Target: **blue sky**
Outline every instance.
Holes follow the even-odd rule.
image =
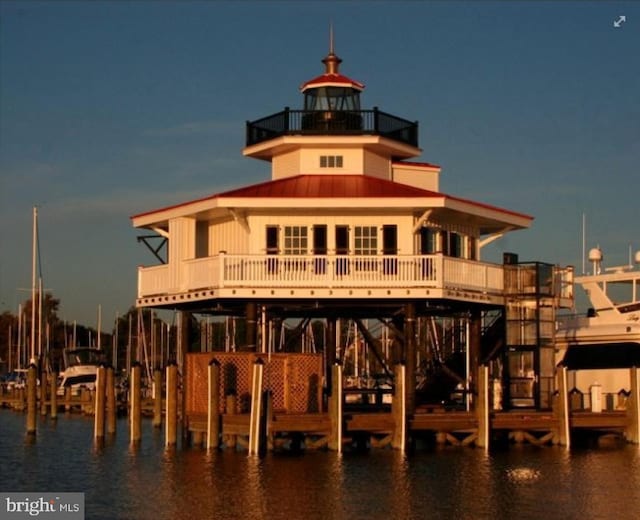
[[[640,250],[638,187],[640,148],[640,4],[632,2],[428,2],[351,1],[347,2],[80,2],[0,2],[0,311],[17,309],[31,283],[31,207],[39,206],[40,244],[44,284],[61,300],[60,317],[95,326],[98,304],[105,324],[135,302],[137,265],[155,263],[150,253],[138,242],[128,217],[137,213],[269,179],[269,164],[241,157],[246,122],[302,103],[298,85],[322,72],[321,59],[327,54],[329,25],[334,24],[336,52],[344,61],[340,71],[364,83],[363,108],[376,107],[420,123],[421,160],[442,165],[441,188],[444,192],[534,215],[533,227],[495,242],[483,255],[499,262],[503,251],[516,251],[522,260],[539,260],[582,268],[582,215],[586,213],[588,246],[601,244],[608,266],[627,263],[629,246]],[[628,19],[618,30],[612,24],[622,14]]]

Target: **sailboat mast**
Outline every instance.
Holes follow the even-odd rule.
[[[37,342],[38,348],[38,357],[41,358],[42,356],[42,313],[43,297],[42,290],[43,292],[42,281],[42,277],[38,277],[38,338]]]
[[[35,363],[36,361],[35,355],[36,337],[36,329],[35,325],[36,313],[35,301],[36,289],[36,269],[37,225],[37,207],[33,206],[33,221],[32,244],[32,284],[31,313],[31,333],[30,356],[30,363]]]
[[[101,306],[99,303],[98,307],[97,324],[97,347],[100,351],[101,347]]]

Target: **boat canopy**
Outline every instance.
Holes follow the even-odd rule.
[[[640,367],[640,343],[636,342],[618,342],[614,343],[575,344],[568,347],[564,357],[559,365],[564,366],[569,370],[606,369],[620,369],[636,367]]]

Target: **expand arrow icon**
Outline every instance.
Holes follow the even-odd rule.
[[[622,24],[622,23],[626,22],[626,17],[625,15],[621,15],[618,19],[613,22],[613,26],[616,28],[620,28]]]

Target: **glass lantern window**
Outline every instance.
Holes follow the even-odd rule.
[[[359,92],[355,89],[340,87],[320,87],[310,91],[305,94],[305,110],[344,110],[351,111],[360,109],[359,96]]]

